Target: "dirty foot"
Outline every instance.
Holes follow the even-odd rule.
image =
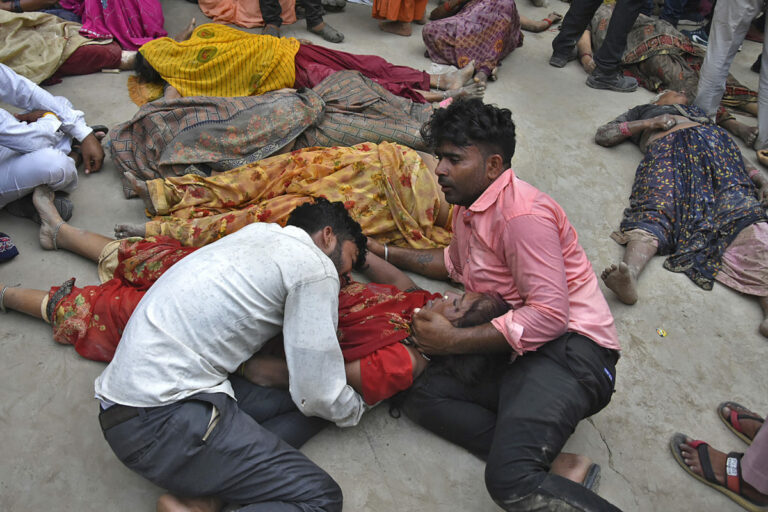
[[[45,185],[36,187],[33,193],[33,203],[40,217],[41,223],[39,234],[39,240],[41,247],[47,250],[52,250],[56,249],[55,238],[58,230],[64,222],[53,202],[55,197],[54,192],[50,187]]]
[[[129,183],[134,192],[143,200],[146,208],[152,216],[156,215],[156,211],[151,200],[151,199],[146,182],[137,179],[132,173],[128,172],[124,174],[125,178]]]
[[[482,99],[484,95],[486,87],[484,83],[475,82],[467,86],[462,87],[458,89],[450,90],[446,91],[447,96],[451,97],[455,99],[462,98],[478,98]]]
[[[174,39],[179,42],[187,40],[192,34],[192,33],[196,27],[196,19],[193,17],[187,27],[176,35]]]
[[[621,262],[618,267],[613,264],[602,272],[601,277],[608,288],[612,290],[623,303],[630,305],[635,304],[638,298],[636,287],[636,279],[625,262]]]
[[[142,237],[142,238],[146,236],[146,228],[144,224],[117,224],[114,229],[115,239],[122,239],[132,237]]]
[[[437,88],[447,90],[457,90],[472,81],[475,73],[474,61],[472,61],[462,68],[442,75],[441,78],[442,86]]]
[[[411,23],[407,22],[381,21],[379,25],[380,30],[398,35],[407,37],[412,34],[412,30]]]
[[[485,85],[486,85],[489,78],[484,72],[480,71],[478,71],[474,76],[475,83],[476,82]]]

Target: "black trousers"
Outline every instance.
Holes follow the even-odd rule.
[[[498,371],[490,371],[479,384],[470,386],[451,375],[438,371],[427,371],[413,386],[404,403],[404,411],[413,420],[444,438],[466,448],[486,461],[485,479],[487,488],[494,501],[506,511],[562,510],[587,511],[619,511],[615,506],[578,484],[548,472],[553,461],[575,429],[579,421],[599,411],[609,403],[614,387],[617,352],[603,348],[580,334],[568,333],[536,350],[516,359],[513,363],[502,365]]]
[[[333,479],[294,447],[298,447],[327,424],[324,419],[303,417],[293,404],[287,391],[262,388],[237,377],[231,377],[238,401],[222,393],[198,394],[188,399],[165,406],[139,409],[138,415],[103,431],[105,438],[116,455],[127,467],[174,494],[186,497],[217,496],[227,503],[243,505],[238,510],[254,512],[342,512],[342,491]],[[220,419],[213,429],[208,432],[213,406],[219,411]]]
[[[282,10],[278,0],[259,0],[259,4],[263,19],[265,24],[274,25],[280,27],[282,24],[281,14]],[[307,28],[312,28],[323,22],[323,8],[320,0],[299,0],[305,8],[306,23]]]
[[[607,31],[604,42],[594,55],[594,59],[598,69],[603,72],[608,73],[618,72],[622,56],[626,46],[627,36],[636,20],[639,13],[645,4],[645,0],[617,0]],[[596,11],[602,3],[602,0],[573,0],[569,9],[562,22],[560,31],[552,43],[554,53],[561,55],[568,55],[575,46],[577,42],[589,24]]]

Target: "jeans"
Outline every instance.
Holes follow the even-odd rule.
[[[601,410],[610,400],[614,387],[617,352],[603,348],[584,336],[574,333],[568,333],[525,355],[496,371],[487,372],[486,377],[477,385],[468,385],[451,375],[427,370],[415,383],[404,404],[404,412],[416,422],[446,439],[466,448],[486,461],[485,479],[487,489],[496,503],[506,511],[559,510],[590,511],[615,511],[620,510],[579,484],[547,472],[580,420]]]
[[[604,73],[615,73],[619,71],[622,56],[626,46],[627,36],[635,22],[640,11],[645,4],[645,0],[618,0],[609,24],[604,42],[594,56],[598,70]],[[602,4],[602,0],[573,0],[570,7],[561,24],[561,30],[552,43],[554,53],[560,55],[569,55],[588,26],[597,9]]]
[[[238,401],[222,393],[200,393],[188,399],[165,406],[138,409],[139,415],[105,430],[105,438],[116,455],[127,467],[174,494],[185,497],[217,496],[227,503],[242,505],[238,510],[257,512],[275,511],[338,512],[342,511],[342,493],[335,481],[305,456],[278,436],[283,435],[295,445],[300,445],[326,424],[325,420],[303,417],[292,403],[285,402],[287,391],[259,387],[237,377],[231,377]],[[211,430],[211,419],[214,408],[220,413],[219,420]],[[261,418],[258,422],[251,414]]]
[[[259,5],[265,25],[268,24],[280,27],[282,24],[282,20],[281,16],[282,8],[278,0],[259,0]],[[323,8],[320,0],[299,0],[305,9],[306,23],[307,28],[312,28],[323,22]]]

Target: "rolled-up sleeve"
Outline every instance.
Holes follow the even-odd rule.
[[[543,344],[560,336],[566,332],[569,319],[569,299],[564,260],[557,225],[549,219],[531,215],[524,215],[510,220],[507,224],[503,237],[505,256],[512,277],[522,299],[524,305],[492,320],[492,324],[503,334],[515,352],[519,354],[536,349]]]
[[[357,425],[365,409],[363,399],[347,384],[343,357],[336,334],[339,284],[331,277],[299,284],[289,291],[285,306],[283,330],[285,351],[289,375],[289,390],[293,400],[301,412],[308,416],[318,416],[334,422],[341,427]]]

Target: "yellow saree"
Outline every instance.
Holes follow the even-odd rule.
[[[230,97],[256,95],[270,91],[293,86],[295,79],[295,68],[294,57],[300,45],[295,38],[276,38],[272,36],[253,34],[218,24],[205,24],[196,28],[188,40],[179,42],[167,37],[154,40],[142,45],[139,51],[152,67],[183,96],[209,96]]]
[[[314,197],[324,197],[331,201],[343,201],[354,219],[360,223],[365,234],[385,243],[414,248],[432,248],[446,246],[450,241],[450,210],[433,175],[415,150],[392,143],[364,143],[352,147],[308,148],[272,157],[206,178],[192,175],[146,181],[150,197],[158,216],[146,224],[146,236],[163,235],[172,237],[189,246],[203,246],[252,222],[276,222],[283,225],[292,209]]]

